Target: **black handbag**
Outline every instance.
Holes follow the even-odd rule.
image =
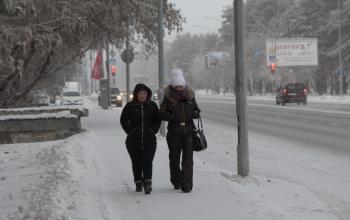
[[[206,138],[204,134],[203,125],[201,117],[199,116],[197,124],[197,127],[195,126],[193,134],[193,141],[192,146],[193,144],[193,150],[199,152],[197,151],[202,151],[206,149],[207,149],[207,143]]]

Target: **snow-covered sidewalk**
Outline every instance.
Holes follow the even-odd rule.
[[[350,175],[347,169],[350,164],[349,155],[330,155],[300,146],[256,134],[250,134],[251,156],[251,176],[246,178],[236,176],[236,130],[211,122],[205,122],[206,133],[210,147],[205,152],[195,153],[194,190],[188,194],[173,190],[169,180],[168,152],[165,140],[159,136],[157,153],[154,162],[153,193],[149,195],[134,192],[130,160],[124,145],[125,136],[119,124],[120,108],[106,111],[95,108],[91,110],[90,118],[84,119],[84,126],[88,129],[83,133],[62,141],[30,144],[0,145],[0,220],[25,219],[53,219],[116,220],[120,219],[137,220],[189,219],[194,220],[213,219],[230,220],[235,219],[254,220],[258,219],[267,220],[317,220],[350,219]]]

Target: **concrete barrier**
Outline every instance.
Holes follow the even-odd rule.
[[[88,111],[89,110],[75,107],[60,107],[56,108],[36,108],[14,109],[0,109],[0,144],[25,143],[56,140],[65,138],[78,133],[81,131],[81,117],[85,117],[88,116]]]

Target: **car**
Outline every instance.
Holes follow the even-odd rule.
[[[153,100],[159,100],[159,90],[154,90],[153,95]]]
[[[127,94],[127,90],[122,90],[121,95],[125,97],[126,100]],[[133,90],[129,91],[129,100],[131,101],[133,98],[133,91],[131,91]]]
[[[81,92],[75,91],[71,91],[67,90],[69,91],[63,91],[61,97],[61,104],[64,105],[82,105],[83,103],[83,99],[80,93]]]
[[[120,91],[119,88],[115,87],[110,89],[111,93],[110,91],[110,100],[111,98],[110,102],[111,104],[115,104],[118,107],[122,107],[123,101],[123,95]],[[98,105],[101,106],[101,94],[99,91],[98,96]]]
[[[120,88],[115,87],[113,88],[111,88],[110,96],[111,100],[111,104],[115,104],[118,107],[122,107],[123,101],[122,95],[119,89]]]
[[[46,91],[40,90],[38,90],[33,93],[32,105],[35,106],[48,106],[50,103],[50,97]]]
[[[302,102],[305,106],[307,103],[307,88],[305,84],[298,82],[290,82],[285,84],[284,84],[278,88],[276,95],[276,104],[279,105],[279,104],[284,105],[287,103],[296,103],[300,105]]]

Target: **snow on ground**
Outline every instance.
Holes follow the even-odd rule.
[[[54,219],[115,220],[122,219],[139,220],[188,219],[195,220],[199,219],[292,220],[298,219],[307,220],[345,220],[350,218],[350,175],[347,169],[350,164],[349,155],[332,155],[273,138],[250,133],[251,171],[250,177],[244,178],[236,176],[236,130],[210,121],[204,121],[209,147],[205,152],[195,152],[194,189],[189,195],[173,190],[169,180],[168,152],[165,140],[159,136],[158,148],[154,163],[153,191],[151,195],[134,192],[130,160],[124,145],[125,136],[119,124],[120,109],[102,110],[96,107],[91,99],[88,104],[90,108],[90,117],[82,120],[87,130],[83,133],[61,141],[27,144],[0,145],[0,220],[25,219]]]

